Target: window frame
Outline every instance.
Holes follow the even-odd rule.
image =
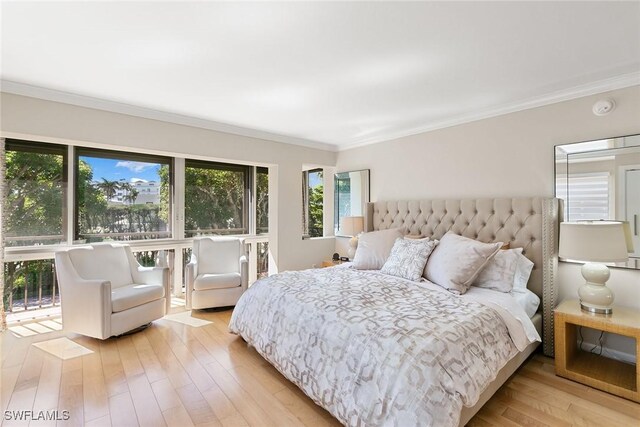
[[[80,157],[90,157],[115,160],[138,161],[148,163],[156,163],[169,165],[169,190],[167,230],[170,234],[169,236],[156,239],[142,239],[133,241],[158,241],[176,238],[174,228],[173,230],[174,202],[175,197],[174,174],[175,161],[173,157],[140,153],[135,153],[87,147],[75,147],[73,157],[73,218],[73,235],[74,241],[80,241],[80,228],[78,198],[78,193]]]
[[[18,138],[2,137],[12,150],[17,145],[22,150],[31,149],[38,153],[50,153],[63,155],[63,175],[65,182],[63,186],[63,217],[64,233],[59,243],[47,245],[16,246],[6,247],[6,261],[50,259],[56,251],[90,244],[77,241],[80,224],[78,220],[77,205],[77,194],[79,158],[85,155],[123,160],[157,162],[169,165],[170,181],[169,198],[169,219],[167,226],[171,236],[156,239],[134,240],[123,242],[137,249],[149,250],[190,247],[193,237],[186,237],[184,227],[185,197],[184,176],[187,165],[208,166],[221,169],[245,171],[245,204],[246,208],[243,216],[248,234],[233,234],[231,235],[262,239],[268,239],[269,232],[260,235],[256,234],[257,206],[255,198],[256,178],[258,169],[265,172],[272,181],[270,171],[272,166],[263,164],[240,164],[215,160],[195,159],[160,151],[154,154],[115,150],[100,144],[86,144],[70,142],[60,142],[35,136],[28,140]],[[122,147],[136,151],[136,147]],[[270,193],[270,185],[266,191]],[[268,208],[267,215],[272,210]]]
[[[252,208],[254,212],[255,224],[251,233],[257,235],[267,235],[269,232],[269,226],[268,222],[269,212],[269,201],[267,197],[267,221],[266,232],[260,233],[258,232],[260,225],[258,222],[258,185],[257,180],[259,175],[262,174],[267,176],[267,183],[269,182],[269,168],[262,166],[255,166],[252,168],[254,174],[252,199],[254,200]],[[267,196],[269,193],[269,189],[267,184]]]
[[[14,248],[37,248],[42,246],[47,247],[53,247],[68,244],[68,232],[70,225],[68,222],[68,199],[74,195],[70,194],[69,181],[69,159],[68,146],[61,144],[50,143],[38,141],[25,140],[17,138],[5,138],[5,153],[9,151],[17,151],[29,153],[58,155],[62,155],[62,176],[61,180],[62,194],[62,220],[61,231],[62,237],[59,244],[46,245],[46,244],[23,246],[6,246],[5,249]]]
[[[302,195],[303,199],[303,219],[302,217],[303,228],[302,239],[311,239],[323,237],[325,236],[324,227],[325,218],[324,217],[325,202],[324,195],[324,179],[325,169],[321,167],[305,170],[302,172],[303,176],[302,177],[305,194]],[[309,193],[312,188],[309,183],[309,173],[323,172],[323,194],[322,209],[323,213],[322,224],[322,232],[320,236],[311,236],[309,225],[311,215],[310,214],[310,202]]]
[[[187,203],[186,196],[187,192],[186,177],[186,172],[187,168],[197,168],[213,170],[219,170],[235,172],[243,172],[244,176],[244,187],[243,185],[244,195],[243,199],[244,206],[242,215],[243,221],[243,229],[247,229],[247,233],[237,234],[243,236],[252,235],[251,211],[254,212],[253,216],[255,219],[256,213],[256,206],[252,201],[253,197],[253,193],[252,189],[254,180],[253,177],[255,166],[220,162],[186,158],[184,163],[185,175],[185,181],[183,190],[185,198],[183,210],[185,228],[183,237],[189,239],[196,237],[194,236],[187,236],[186,223],[186,207]],[[256,223],[254,218],[253,223]]]

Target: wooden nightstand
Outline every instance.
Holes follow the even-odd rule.
[[[321,268],[337,266],[343,263],[343,261],[336,261],[331,260],[327,261],[323,261],[321,265]]]
[[[581,326],[634,338],[636,343],[636,356],[640,355],[640,312],[622,307],[615,306],[611,315],[590,314],[581,310],[578,301],[572,300],[561,303],[554,311],[555,329],[555,370],[558,375],[587,385],[640,403],[640,364],[629,364],[580,350],[577,343],[578,329]]]

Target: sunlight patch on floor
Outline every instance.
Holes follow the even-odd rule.
[[[184,312],[178,313],[165,316],[163,319],[172,321],[184,324],[190,326],[195,327],[199,327],[207,325],[213,323],[213,322],[195,317],[193,317],[191,311],[186,311]]]
[[[38,333],[24,326],[19,325],[17,326],[12,326],[8,328],[13,334],[14,336],[19,337],[27,337],[35,335]]]
[[[32,345],[57,357],[63,360],[71,359],[77,357],[93,353],[93,351],[65,337],[41,342],[32,344]]]
[[[39,334],[43,334],[62,330],[61,318],[53,318],[51,319],[47,319],[35,322],[25,323],[13,325],[8,328],[13,334],[15,336],[20,338],[27,337]]]
[[[40,308],[34,308],[27,310],[22,310],[18,309],[7,313],[7,323],[10,325],[14,325],[43,320],[45,319],[59,317],[61,316],[61,308],[59,304],[59,305]]]
[[[185,298],[183,298],[172,296],[171,299],[171,307],[184,307],[186,302]]]

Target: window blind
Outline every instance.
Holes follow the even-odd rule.
[[[610,175],[606,172],[597,172],[599,173],[572,174],[558,178],[556,182],[556,196],[564,201],[567,214],[567,221],[610,219]]]

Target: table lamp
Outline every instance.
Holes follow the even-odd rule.
[[[352,236],[349,242],[350,247],[348,251],[348,255],[349,259],[353,259],[357,247],[358,241],[358,235],[364,231],[364,216],[346,216],[342,218],[340,226],[340,230],[342,234],[348,236]]]
[[[560,237],[559,256],[563,258],[580,261],[586,261],[581,270],[585,283],[578,290],[582,310],[593,313],[602,314],[612,314],[612,304],[614,300],[614,293],[605,285],[610,276],[609,268],[602,263],[609,262],[623,262],[628,260],[628,252],[633,252],[629,231],[624,222],[616,221],[580,221],[578,222],[564,222],[560,224]]]

